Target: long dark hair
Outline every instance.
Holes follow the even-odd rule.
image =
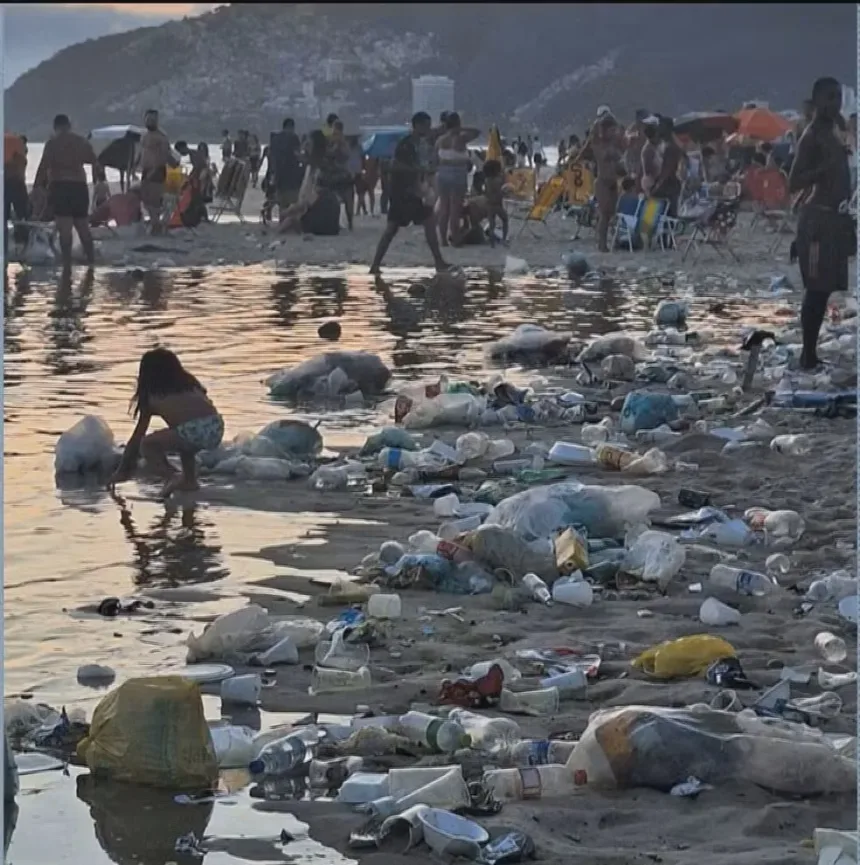
[[[183,367],[177,355],[168,349],[160,347],[144,352],[141,358],[136,386],[131,402],[134,417],[138,416],[142,410],[148,410],[150,400],[152,396],[163,396],[197,390],[206,393],[205,389],[197,379]]]

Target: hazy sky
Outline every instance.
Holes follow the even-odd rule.
[[[2,5],[5,18],[4,75],[4,86],[8,87],[18,76],[49,58],[62,49],[86,39],[127,31],[137,27],[161,23],[174,18],[201,14],[223,4],[213,3],[131,4],[113,3],[95,4],[78,3],[62,4],[18,3]]]

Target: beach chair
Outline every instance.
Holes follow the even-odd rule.
[[[640,222],[645,203],[644,199],[638,198],[635,207],[630,210],[621,209],[617,211],[610,227],[612,238],[610,247],[613,251],[618,247],[619,243],[626,244],[630,252],[634,252],[634,247],[640,242]]]
[[[248,161],[231,157],[224,165],[219,175],[216,189],[212,204],[212,212],[211,221],[216,223],[225,212],[235,215],[241,223],[245,221],[242,212],[242,207],[250,180],[250,165]]]
[[[682,256],[682,262],[686,260],[689,253],[694,250],[694,262],[698,257],[702,246],[708,246],[716,250],[722,257],[724,249],[739,264],[739,259],[729,243],[730,236],[737,224],[740,205],[740,196],[734,198],[717,201],[700,219],[693,223],[692,230]]]
[[[563,219],[573,219],[575,226],[575,231],[571,238],[572,242],[580,239],[580,233],[583,228],[594,228],[597,217],[597,208],[596,197],[591,196],[585,204],[579,205],[569,205],[565,204],[563,207]]]
[[[521,229],[516,236],[519,237],[527,226],[534,234],[532,223],[540,223],[551,233],[546,220],[554,210],[564,193],[565,189],[565,179],[559,175],[553,175],[540,189],[535,197],[534,203],[525,215]]]
[[[784,172],[776,169],[758,171],[744,184],[747,192],[752,199],[754,215],[750,227],[751,232],[761,222],[765,222],[778,231],[782,230],[782,227],[790,217],[791,198],[789,192],[788,179]]]

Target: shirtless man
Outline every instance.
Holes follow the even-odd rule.
[[[72,131],[70,119],[61,113],[54,118],[54,135],[45,145],[33,187],[47,187],[49,201],[52,209],[59,238],[62,264],[65,271],[71,269],[73,229],[78,233],[87,263],[92,266],[94,260],[94,246],[88,220],[90,204],[85,165],[97,166],[97,158],[89,141]]]
[[[660,170],[651,192],[651,197],[668,200],[667,216],[677,219],[679,202],[681,191],[681,182],[678,176],[678,170],[683,156],[683,152],[674,133],[674,124],[671,118],[661,116],[658,127],[658,135],[664,146]]]
[[[616,212],[619,174],[623,154],[620,139],[620,127],[610,112],[606,110],[601,113],[593,128],[591,136],[591,145],[596,165],[595,195],[598,208],[597,236],[599,252],[608,252],[608,232],[610,223]]]
[[[797,228],[796,250],[805,291],[801,309],[802,349],[800,366],[807,371],[818,367],[817,342],[831,292],[848,290],[848,262],[856,247],[856,228],[847,207],[852,194],[848,153],[839,137],[837,122],[841,105],[841,86],[834,78],[822,78],[815,82],[812,95],[814,109],[813,118],[800,139],[789,179],[790,194],[803,193]]]
[[[627,146],[625,157],[625,168],[628,175],[632,175],[637,180],[637,190],[641,186],[642,166],[641,153],[646,141],[645,132],[645,120],[648,116],[648,112],[643,109],[638,109],[635,114],[635,119],[626,132]]]
[[[147,131],[141,139],[141,182],[140,187],[143,204],[150,218],[151,232],[155,236],[162,233],[162,216],[161,211],[167,167],[177,167],[179,163],[172,154],[167,136],[158,127],[158,111],[150,110],[145,113],[145,124]]]

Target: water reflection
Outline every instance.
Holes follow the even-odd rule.
[[[148,531],[141,531],[133,518],[131,509],[123,496],[111,495],[118,507],[120,523],[132,550],[131,563],[134,569],[133,580],[137,586],[148,586],[156,583],[174,586],[192,583],[212,582],[229,576],[229,570],[223,566],[223,556],[221,543],[213,543],[207,535],[213,533],[215,528],[212,520],[203,518],[203,510],[198,504],[186,504],[180,507],[171,502],[166,503],[164,512],[156,516],[150,524]]]
[[[46,354],[46,363],[54,375],[65,377],[76,373],[89,372],[95,369],[95,365],[85,363],[79,356],[87,343],[91,340],[87,333],[85,322],[89,305],[92,299],[94,283],[94,272],[92,268],[86,269],[77,289],[73,288],[71,273],[63,271],[60,276],[51,307],[48,312],[46,343],[52,347]]]

